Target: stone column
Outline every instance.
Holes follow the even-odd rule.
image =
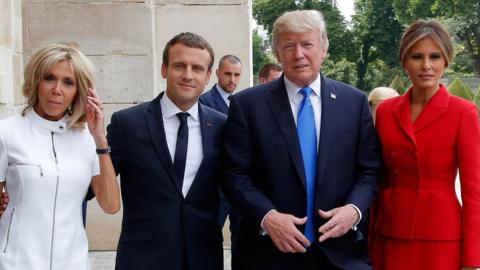
[[[0,120],[20,110],[24,99],[21,93],[21,89],[23,77],[22,52],[22,16],[21,1],[13,0],[2,0],[0,3]]]

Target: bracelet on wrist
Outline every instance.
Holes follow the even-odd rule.
[[[111,151],[111,149],[109,145],[107,148],[98,148],[96,149],[96,153],[100,155],[105,154],[109,154]]]

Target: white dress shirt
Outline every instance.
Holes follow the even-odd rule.
[[[202,138],[198,108],[198,101],[186,112],[190,115],[187,119],[188,131],[188,143],[186,161],[182,190],[183,196],[186,197],[196,175],[203,158],[203,151]],[[162,114],[166,138],[167,143],[172,162],[173,164],[176,148],[176,144],[179,126],[180,126],[180,121],[176,115],[178,113],[182,112],[171,100],[165,93],[160,100]]]
[[[316,80],[308,86],[313,90],[309,97],[314,111],[315,125],[316,130],[317,148],[317,152],[318,150],[319,140],[320,136],[321,120],[321,85],[320,76],[317,76]],[[284,80],[293,116],[296,124],[297,124],[297,119],[298,113],[301,103],[303,99],[303,94],[300,93],[300,90],[304,87],[297,86],[292,82],[284,75]]]
[[[220,87],[217,82],[216,87],[216,88],[227,105],[229,107],[230,100],[228,99],[232,94],[226,91],[221,87]]]

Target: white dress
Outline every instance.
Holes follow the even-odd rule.
[[[0,219],[0,270],[90,270],[88,255],[88,243],[82,221],[82,203],[85,197],[93,175],[99,174],[99,165],[94,142],[87,129],[76,131],[66,127],[66,117],[58,121],[48,121],[37,115],[32,109],[23,117],[19,115],[0,121],[0,181],[6,181],[5,187],[10,199],[6,210]]]

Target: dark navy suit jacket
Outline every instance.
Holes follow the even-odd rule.
[[[304,255],[282,253],[274,245],[270,238],[259,233],[262,218],[272,209],[299,217],[306,217],[306,185],[303,163],[296,127],[283,77],[277,80],[245,90],[233,96],[231,100],[225,140],[226,158],[226,171],[223,183],[224,193],[231,202],[242,214],[237,241],[237,250],[232,267],[237,270],[273,269],[277,270],[298,269],[297,259]],[[346,84],[321,76],[321,125],[318,154],[315,209],[328,210],[351,203],[357,206],[365,217],[377,192],[377,182],[379,174],[380,160],[376,135],[366,96],[360,91]],[[370,269],[364,241],[360,232],[351,230],[344,236],[321,243],[315,242],[331,262],[341,269]],[[315,228],[319,227],[327,221],[316,215]],[[299,229],[303,232],[304,228],[300,225]]]
[[[200,102],[205,105],[215,110],[224,114],[228,114],[229,108],[228,106],[223,99],[218,90],[216,86],[218,84],[215,84],[211,89],[200,96]]]
[[[182,263],[187,260],[190,270],[223,269],[223,253],[221,228],[217,225],[218,203],[218,189],[220,174],[220,157],[226,116],[200,104],[199,109],[203,147],[203,159],[192,185],[186,197],[182,196],[182,188],[175,179],[174,169],[167,145],[159,99],[163,93],[153,100],[115,113],[108,128],[108,140],[112,150],[111,155],[116,173],[120,174],[123,208],[122,228],[117,251],[116,270],[146,270],[157,269],[182,270]]]
[[[232,249],[234,242],[235,232],[239,222],[240,217],[238,211],[232,210],[230,204],[224,196],[220,190],[220,203],[218,220],[218,224],[223,227],[227,217],[230,213],[230,230],[232,234]],[[229,108],[219,92],[218,88],[216,83],[211,89],[200,96],[200,102],[205,105],[217,111],[227,115]]]

